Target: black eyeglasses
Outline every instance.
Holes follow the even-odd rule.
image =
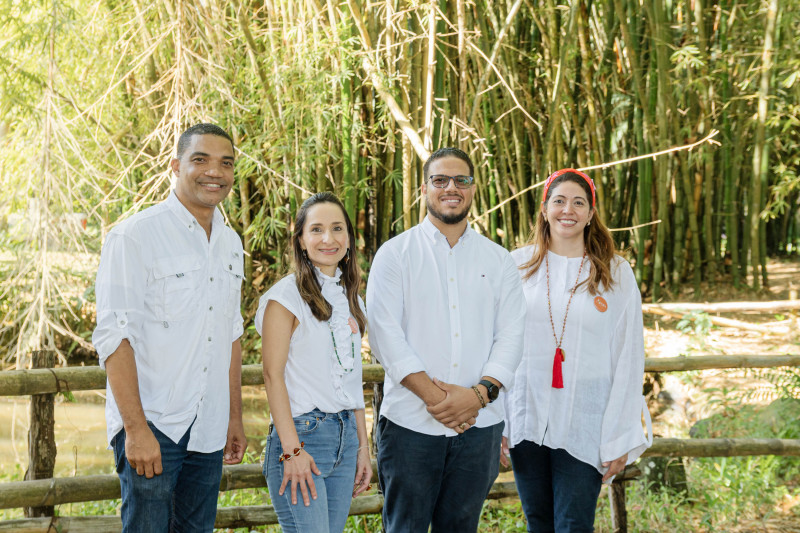
[[[474,180],[473,176],[467,176],[459,175],[455,176],[439,175],[430,175],[429,180],[434,187],[443,189],[446,188],[451,180],[454,182],[456,187],[460,189],[467,189],[473,184]]]

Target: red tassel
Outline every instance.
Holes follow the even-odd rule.
[[[563,383],[562,366],[562,361],[564,361],[564,355],[562,349],[560,348],[556,348],[553,365],[553,372],[552,387],[560,389],[564,387]]]

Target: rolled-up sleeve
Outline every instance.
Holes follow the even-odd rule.
[[[493,343],[489,357],[482,371],[482,375],[489,376],[497,380],[506,387],[511,384],[522,357],[526,309],[526,302],[518,270],[511,255],[507,253],[503,266],[501,293],[499,304],[495,318]]]
[[[100,367],[105,368],[105,360],[116,351],[123,339],[127,339],[134,348],[141,336],[144,314],[144,305],[147,274],[143,260],[141,246],[133,239],[125,234],[112,232],[106,239],[103,247],[95,285],[95,291],[97,307],[97,324],[92,337],[92,341],[98,353]]]
[[[644,369],[644,347],[641,299],[630,268],[626,263],[622,268],[622,274],[628,278],[623,283],[629,288],[625,309],[616,325],[611,345],[612,353],[616,358],[610,394],[603,418],[600,452],[600,462],[612,461],[626,454],[628,465],[636,460],[648,446],[650,441],[645,435],[642,426],[643,409],[647,409],[642,393]]]
[[[403,284],[401,266],[402,262],[396,255],[396,251],[390,246],[384,245],[376,254],[371,267],[366,290],[366,302],[369,325],[369,341],[372,351],[393,381],[398,384],[407,376],[413,373],[426,371],[426,367],[407,341],[402,325],[402,320],[404,307]]]

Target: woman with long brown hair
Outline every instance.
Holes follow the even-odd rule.
[[[344,529],[352,498],[367,489],[372,474],[365,421],[360,346],[366,323],[363,303],[358,295],[361,278],[356,258],[354,228],[340,200],[333,193],[323,192],[309,197],[298,210],[292,240],[295,271],[277,282],[260,299],[255,324],[262,337],[263,372],[272,421],[264,454],[263,471],[280,525],[285,532],[340,532]]]
[[[595,184],[584,172],[565,168],[551,175],[545,182],[543,200],[529,244],[511,253],[520,269],[527,306],[523,358],[506,398],[506,422],[501,459],[506,465],[509,452],[520,497],[530,532],[591,532],[601,483],[608,482],[626,466],[636,460],[652,441],[649,418],[642,394],[644,351],[641,297],[630,265],[615,252],[611,234],[597,215]],[[641,416],[644,412],[649,429],[647,438],[642,429]]]

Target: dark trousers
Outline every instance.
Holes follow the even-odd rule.
[[[122,500],[121,515],[124,533],[189,533],[212,532],[216,515],[216,507],[222,472],[222,450],[211,453],[203,453],[187,451],[191,427],[177,444],[148,422],[161,447],[162,474],[147,479],[144,475],[138,475],[127,460],[125,453],[125,429],[121,430],[112,441],[117,471],[120,479]]]
[[[592,533],[596,506],[601,486],[602,477],[596,468],[575,458],[563,449],[553,449],[527,441],[522,441],[510,450],[515,479],[522,506],[528,522],[528,531],[535,533]]]
[[[386,533],[426,533],[430,525],[432,533],[456,532],[465,533],[477,531],[482,506],[499,471],[500,444],[504,423],[485,428],[472,427],[462,434],[452,437],[427,435],[406,429],[381,416],[378,425],[378,466],[380,487],[384,494],[383,525]]]

